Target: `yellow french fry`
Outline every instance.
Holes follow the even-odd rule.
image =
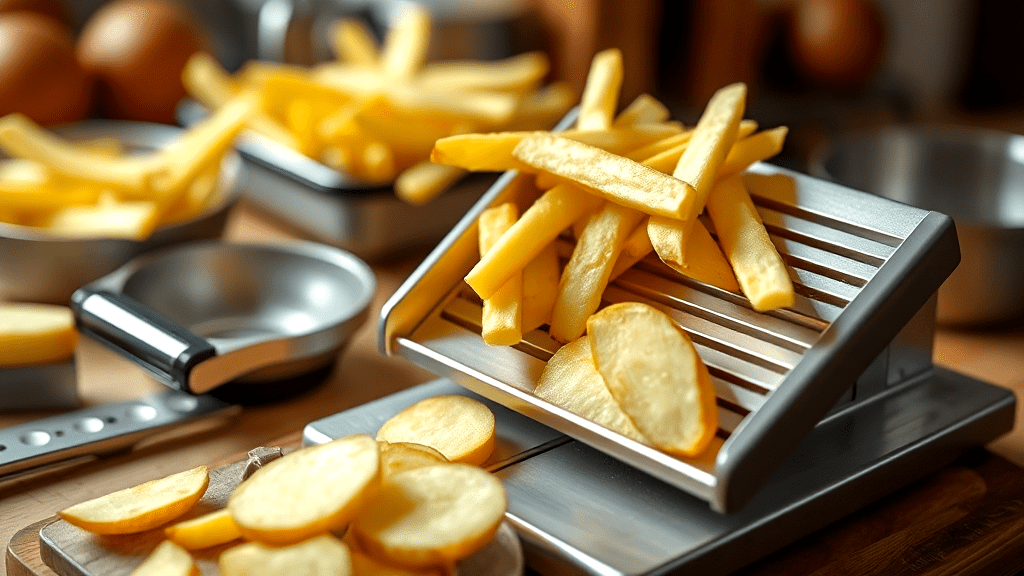
[[[124,238],[140,240],[147,238],[159,223],[160,211],[156,201],[126,201],[112,204],[103,203],[91,205],[67,206],[56,211],[48,218],[43,226],[46,232],[61,236],[78,237],[97,237]]]
[[[370,141],[362,150],[360,161],[356,167],[355,175],[366,182],[375,183],[385,183],[393,181],[397,174],[396,164],[394,155],[389,145],[382,141]]]
[[[155,167],[149,157],[126,157],[110,158],[100,154],[93,154],[70,142],[52,134],[22,114],[14,113],[0,118],[0,148],[10,156],[35,161],[52,171],[73,180],[83,180],[98,183],[141,196],[146,196]]]
[[[427,161],[415,165],[401,172],[395,182],[395,193],[401,199],[411,204],[422,205],[437,197],[465,175],[466,171],[460,168],[433,163]]]
[[[613,123],[615,127],[634,125],[648,123],[658,123],[667,121],[670,117],[670,111],[664,104],[649,94],[641,94],[616,117]]]
[[[597,53],[593,58],[581,99],[579,117],[577,121],[577,128],[585,130],[601,130],[611,127],[618,101],[618,95],[621,87],[623,75],[622,54],[620,50],[612,48]]]
[[[654,250],[654,248],[647,230],[649,216],[635,228],[626,239],[612,269],[609,278],[609,282],[611,282],[628,269],[645,258],[649,254]]]
[[[679,145],[688,144],[693,135],[693,130],[687,130],[628,152],[625,156],[636,161],[643,161],[665,153],[670,150],[676,149],[683,150]],[[743,138],[754,132],[757,128],[757,123],[751,120],[742,120],[737,132],[737,138]],[[676,156],[675,162],[670,170],[663,170],[659,167],[659,171],[669,173],[673,172],[680,156]]]
[[[558,297],[554,307],[549,333],[555,340],[565,343],[576,339],[585,332],[587,319],[598,309],[612,269],[626,239],[645,216],[642,212],[607,201],[601,211],[591,218],[583,231],[563,272]]]
[[[572,185],[560,185],[546,192],[531,205],[516,222],[480,260],[465,277],[467,284],[483,299],[491,297],[507,280],[520,271],[563,231],[584,214],[597,208],[603,202],[600,198]]]
[[[386,34],[381,59],[381,66],[386,76],[394,78],[405,79],[413,77],[423,66],[426,61],[429,46],[431,27],[431,19],[429,13],[425,8],[415,5],[407,5],[406,11]]]
[[[522,332],[526,333],[550,323],[554,305],[558,295],[561,272],[558,256],[557,246],[553,243],[548,245],[523,268],[523,309]]]
[[[681,157],[673,174],[677,178],[689,184],[694,190],[694,201],[689,205],[688,210],[676,217],[685,220],[695,219],[703,209],[707,197],[717,177],[718,169],[726,157],[736,138],[737,131],[745,109],[746,87],[744,83],[736,83],[718,90],[712,97],[698,121],[688,146]]]
[[[768,130],[737,140],[724,161],[718,170],[718,179],[742,172],[754,163],[765,160],[774,156],[782,150],[788,129],[783,126]]]
[[[333,24],[331,31],[330,38],[333,51],[337,60],[355,64],[372,66],[378,64],[380,55],[376,40],[364,21],[353,18],[343,18]]]
[[[445,90],[503,92],[526,94],[534,90],[540,83],[549,70],[549,60],[543,52],[530,52],[501,60],[491,61],[456,61],[429,63],[424,66],[418,78],[419,83],[434,89]]]
[[[735,175],[721,180],[713,189],[708,199],[707,210],[714,224],[722,248],[732,267],[740,286],[755,310],[763,312],[792,305],[795,297],[793,287],[786,266],[771,240],[741,179]]]
[[[286,113],[286,124],[298,142],[298,151],[310,157],[317,157],[322,146],[319,140],[312,108],[308,100],[296,99],[289,103]]]
[[[513,156],[527,165],[577,183],[587,189],[612,201],[644,212],[679,219],[692,212],[695,196],[693,188],[685,182],[629,159],[565,138],[554,136],[532,136],[522,140],[513,151]]]
[[[524,139],[536,136],[543,137],[551,133],[539,131],[517,131],[458,135],[441,138],[435,142],[431,156],[432,161],[477,171],[521,169],[522,165],[513,159],[513,151]],[[674,126],[662,124],[649,124],[640,126],[599,130],[570,130],[559,132],[558,136],[576,141],[611,152],[617,152],[654,140],[663,139],[667,134],[677,130]]]
[[[710,285],[733,292],[740,292],[740,287],[736,279],[731,266],[723,254],[722,250],[700,220],[696,220],[693,225],[685,242],[686,251],[682,261],[667,260],[663,258],[662,261],[671,268],[686,276]]]
[[[189,94],[209,109],[216,109],[225,104],[239,93],[240,89],[238,84],[213,56],[205,52],[198,52],[188,59],[182,73],[182,81]]]
[[[494,294],[483,300],[482,323],[482,338],[486,344],[498,346],[506,346],[518,343],[522,338],[522,311],[523,277],[522,270],[511,275]],[[504,234],[517,220],[518,210],[514,204],[506,203],[486,209],[478,218],[479,249],[482,256],[487,254]]]

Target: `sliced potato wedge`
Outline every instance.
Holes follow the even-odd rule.
[[[385,483],[364,510],[353,522],[350,529],[360,548],[376,559],[399,566],[414,568],[448,566],[480,549],[490,541],[502,521],[506,507],[505,490],[498,478],[478,467],[464,464],[444,464],[418,468],[398,473]]]
[[[138,533],[158,527],[177,518],[192,508],[204,494],[209,484],[209,474],[206,466],[201,466],[174,474],[75,505],[59,512],[60,517],[69,523],[91,532],[104,535]]]
[[[200,572],[191,555],[184,549],[173,542],[166,540],[159,544],[142,563],[131,572],[130,576],[200,576]]]
[[[396,442],[378,441],[381,463],[382,481],[386,481],[395,474],[406,470],[430,465],[449,463],[448,459],[439,451],[429,446],[410,442]]]
[[[207,548],[229,542],[241,537],[241,533],[228,510],[224,508],[198,517],[180,522],[166,528],[165,533],[167,538],[187,550],[194,550]]]
[[[612,305],[592,316],[588,322],[588,338],[597,368],[612,395],[643,435],[656,447],[668,453],[683,456],[693,456],[703,451],[711,442],[717,429],[717,411],[715,394],[708,371],[698,355],[689,338],[666,314],[647,304],[625,302]]]
[[[340,438],[330,442],[297,450],[260,468],[231,494],[227,507],[244,537],[265,543],[281,545],[293,543],[346,526],[370,493],[376,488],[380,481],[379,452],[375,440],[368,435],[357,434]]]
[[[582,337],[561,347],[548,361],[534,392],[540,398],[639,442],[649,444],[609,391],[595,364],[588,337]]]
[[[353,576],[351,554],[348,546],[330,534],[321,534],[298,543],[285,546],[273,546],[257,542],[251,542],[230,548],[221,554],[218,561],[218,566],[221,576],[261,576],[265,575],[286,576]]]
[[[439,451],[451,462],[482,465],[493,451],[495,440],[495,418],[490,409],[479,401],[460,395],[443,395],[422,400],[400,411],[385,422],[378,431],[376,439],[388,442],[409,442],[426,445]]]

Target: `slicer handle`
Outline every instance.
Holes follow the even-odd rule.
[[[216,355],[216,351],[210,343],[128,296],[104,290],[94,290],[84,286],[73,294],[71,305],[79,331],[91,337],[127,358],[136,362],[153,374],[157,379],[174,389],[194,394],[189,384],[189,374],[196,365]]]

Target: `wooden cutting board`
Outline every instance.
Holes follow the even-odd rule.
[[[881,576],[983,576],[1011,576],[1024,569],[1024,470],[998,456],[979,450],[937,473],[910,485],[842,520],[738,572],[736,576],[814,575],[819,576],[876,575]],[[40,549],[40,533],[53,530],[55,518],[26,527],[17,533],[8,547],[8,576],[80,576],[82,571],[70,571],[53,557],[52,550]],[[85,547],[96,555],[90,566],[110,566],[112,570],[93,572],[97,574],[116,574],[123,565],[105,557],[105,545],[93,535],[78,540],[71,540],[68,545]],[[132,555],[152,546],[151,536],[143,535],[128,543]]]

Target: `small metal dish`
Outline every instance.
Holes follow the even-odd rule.
[[[812,156],[810,171],[813,175],[910,205],[947,214],[954,220],[960,245],[961,263],[938,291],[937,320],[945,325],[978,326],[1019,319],[1024,315],[1024,151],[1024,136],[980,129],[894,126],[844,134],[833,139]]]
[[[273,390],[286,395],[299,388],[280,384],[323,371],[333,365],[344,345],[366,318],[375,289],[375,276],[364,262],[347,252],[318,243],[299,241],[277,244],[242,244],[208,241],[187,244],[142,256],[75,292],[71,304],[80,331],[136,362],[169,387],[198,395],[223,387],[239,394],[239,401],[253,400],[250,393],[259,389],[259,396]]]
[[[159,228],[144,241],[112,238],[71,238],[55,236],[36,228],[0,223],[0,299],[66,304],[75,289],[112,271],[132,258],[149,250],[186,241],[216,238],[222,234],[229,211],[239,196],[236,181],[241,162],[237,153],[231,152],[223,160],[221,172],[221,200],[205,214],[193,219]],[[118,139],[131,150],[150,151],[164,147],[181,136],[184,130],[172,126],[128,121],[96,120],[62,126],[55,129],[58,134],[73,140],[81,140],[111,137]]]
[[[373,185],[358,181],[281,144],[255,134],[243,134],[236,142],[237,149],[244,161],[237,185],[252,204],[308,237],[347,250],[366,260],[383,261],[417,248],[430,248],[446,234],[476,202],[497,178],[497,174],[470,174],[428,204],[415,206],[398,199],[391,185]],[[199,121],[207,112],[199,103],[185,99],[178,107],[179,122],[187,126]]]

